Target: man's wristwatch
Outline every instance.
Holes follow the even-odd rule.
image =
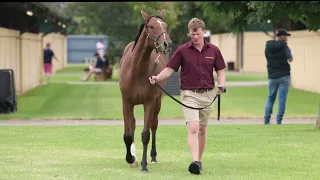
[[[226,92],[226,88],[224,86],[220,85],[218,85],[218,87],[224,94]]]

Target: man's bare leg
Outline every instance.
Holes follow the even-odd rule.
[[[206,142],[207,126],[201,125],[199,125],[199,133],[198,137],[199,143],[199,161],[203,160],[202,159],[202,156],[205,148]]]
[[[199,160],[199,142],[198,138],[199,134],[199,122],[197,121],[191,121],[193,122],[188,122],[188,143],[189,147],[192,157],[192,162],[189,166],[189,172],[193,174],[200,174],[200,170],[201,168]]]
[[[45,75],[46,77],[45,73],[41,76],[40,83],[43,84],[44,84],[45,80]]]
[[[47,82],[49,85],[50,81],[50,73],[47,73]]]
[[[50,74],[49,73],[44,73],[46,74],[43,76],[41,81],[43,81],[40,83],[44,84],[48,84],[50,81]],[[46,83],[45,80],[45,76],[46,78]]]
[[[199,142],[198,138],[199,130],[199,122],[197,121],[190,121],[192,122],[188,122],[188,143],[189,147],[192,157],[192,161],[199,161]]]
[[[200,166],[200,170],[202,170],[202,162],[201,164],[203,154],[206,144],[207,127],[208,126],[202,125],[200,125],[199,128],[199,133],[198,137],[199,143],[199,156]]]

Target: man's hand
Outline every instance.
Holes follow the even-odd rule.
[[[149,77],[150,82],[151,84],[155,84],[157,81],[157,76],[151,76],[153,77]]]
[[[223,93],[221,89],[218,87],[216,91],[216,94],[220,94],[219,95]]]
[[[217,94],[221,94],[224,93],[223,90],[220,90],[222,89],[218,87],[223,87],[225,83],[225,73],[224,69],[221,70],[217,71],[217,76],[218,86],[216,92]]]
[[[170,68],[167,67],[164,69],[156,76],[149,77],[150,82],[151,84],[155,84],[157,82],[167,79],[173,74],[174,70]]]
[[[225,93],[226,91],[227,90],[223,87],[219,88],[221,87],[217,87],[216,93],[220,95],[221,94]]]

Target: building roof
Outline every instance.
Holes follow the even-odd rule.
[[[73,24],[78,24],[72,19],[72,15],[69,15],[64,12],[64,9],[67,5],[67,3],[63,2],[3,2],[2,5],[13,8],[16,8],[21,10],[25,10],[26,7],[31,8],[38,8],[41,10],[39,11],[43,16],[42,12],[46,12],[49,13],[50,16],[60,19],[63,21],[68,21],[72,23]]]
[[[44,32],[50,32],[57,31],[61,33],[66,33],[67,27],[79,25],[73,20],[72,15],[68,15],[64,12],[65,2],[5,2],[0,4],[0,9],[4,10],[5,8],[5,13],[8,18],[3,19],[1,26],[2,27],[17,30],[22,34],[25,32],[31,32],[35,33]]]
[[[63,10],[66,6],[65,2],[30,2],[42,8],[48,9],[51,14],[56,17],[62,18],[66,20],[69,19],[71,19],[72,18],[68,16]]]

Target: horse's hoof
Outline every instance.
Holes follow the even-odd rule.
[[[148,173],[148,169],[146,168],[142,168],[141,172],[144,173]]]
[[[152,164],[156,164],[158,162],[156,161],[151,161]]]
[[[134,168],[138,167],[138,163],[139,162],[135,161],[131,164],[128,165],[132,168]]]

